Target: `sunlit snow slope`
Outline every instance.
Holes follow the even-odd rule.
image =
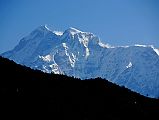
[[[146,96],[159,98],[159,50],[154,48],[153,46],[148,46],[140,45],[120,47],[111,47],[102,43],[99,38],[95,35],[91,33],[87,32],[82,32],[74,28],[70,28],[63,32],[52,31],[45,26],[41,26],[32,32],[27,36],[20,40],[19,44],[12,50],[4,53],[1,55],[23,65],[29,66],[34,69],[38,69],[48,73],[53,72],[57,74],[64,74],[77,77],[83,79],[100,77],[105,78],[112,82],[126,87],[130,89]]]

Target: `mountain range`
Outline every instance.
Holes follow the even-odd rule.
[[[50,30],[46,25],[39,27],[33,31],[27,36],[21,39],[18,45],[13,49],[0,55],[14,61],[17,63],[36,69],[49,73],[62,74],[77,77],[75,78],[87,79],[100,77],[108,80],[121,86],[124,86],[136,92],[148,97],[157,98],[159,97],[159,50],[150,45],[150,46],[143,45],[125,46],[120,46],[114,47],[107,44],[103,44],[99,38],[99,37],[89,32],[83,32],[72,27],[68,29],[63,32],[55,31]]]

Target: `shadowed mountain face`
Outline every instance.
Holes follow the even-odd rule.
[[[85,32],[80,31],[74,28],[70,28],[63,32],[57,32],[49,30],[46,26],[41,26],[22,39],[18,45],[12,50],[1,55],[14,61],[17,63],[28,66],[34,69],[38,69],[48,73],[63,74],[83,79],[87,79],[100,77],[108,80],[119,85],[124,86],[143,95],[150,97],[158,98],[159,96],[159,51],[151,46],[138,45],[134,46],[116,47],[110,47],[101,43],[100,39],[95,35],[91,33]]]
[[[84,80],[76,79],[72,77],[68,77],[63,75],[51,74],[44,73],[40,71],[36,70],[32,70],[27,67],[19,65],[7,59],[0,57],[0,91],[0,104],[1,114],[6,117],[19,118],[33,118],[33,116],[36,118],[42,118],[63,119],[87,120],[98,119],[116,120],[141,119],[151,119],[158,118],[159,110],[159,100],[145,97],[129,90],[123,87],[120,87],[116,85],[111,83],[106,80],[98,78],[89,80]]]

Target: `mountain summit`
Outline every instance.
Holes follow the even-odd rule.
[[[65,74],[69,76],[72,76],[83,79],[94,78],[99,77],[108,79],[108,80],[121,86],[124,86],[145,96],[159,98],[159,51],[152,46],[139,45],[119,47],[110,47],[107,45],[103,44],[97,36],[91,33],[87,32],[83,32],[74,28],[70,28],[63,32],[52,31],[45,26],[40,26],[32,32],[27,36],[21,39],[19,43],[13,50],[3,53],[2,56],[6,57],[20,64],[28,66],[34,69],[38,69],[48,73],[52,72],[56,74]]]

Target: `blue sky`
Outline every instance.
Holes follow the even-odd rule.
[[[74,27],[83,31],[91,32],[99,36],[102,41],[111,45],[123,45],[146,44],[150,44],[155,46],[159,48],[159,0],[0,0],[0,27],[1,25],[0,34],[0,53],[12,49],[19,41],[23,37],[27,35],[36,28],[41,25],[47,24],[52,30],[59,30],[63,31],[69,27]]]

